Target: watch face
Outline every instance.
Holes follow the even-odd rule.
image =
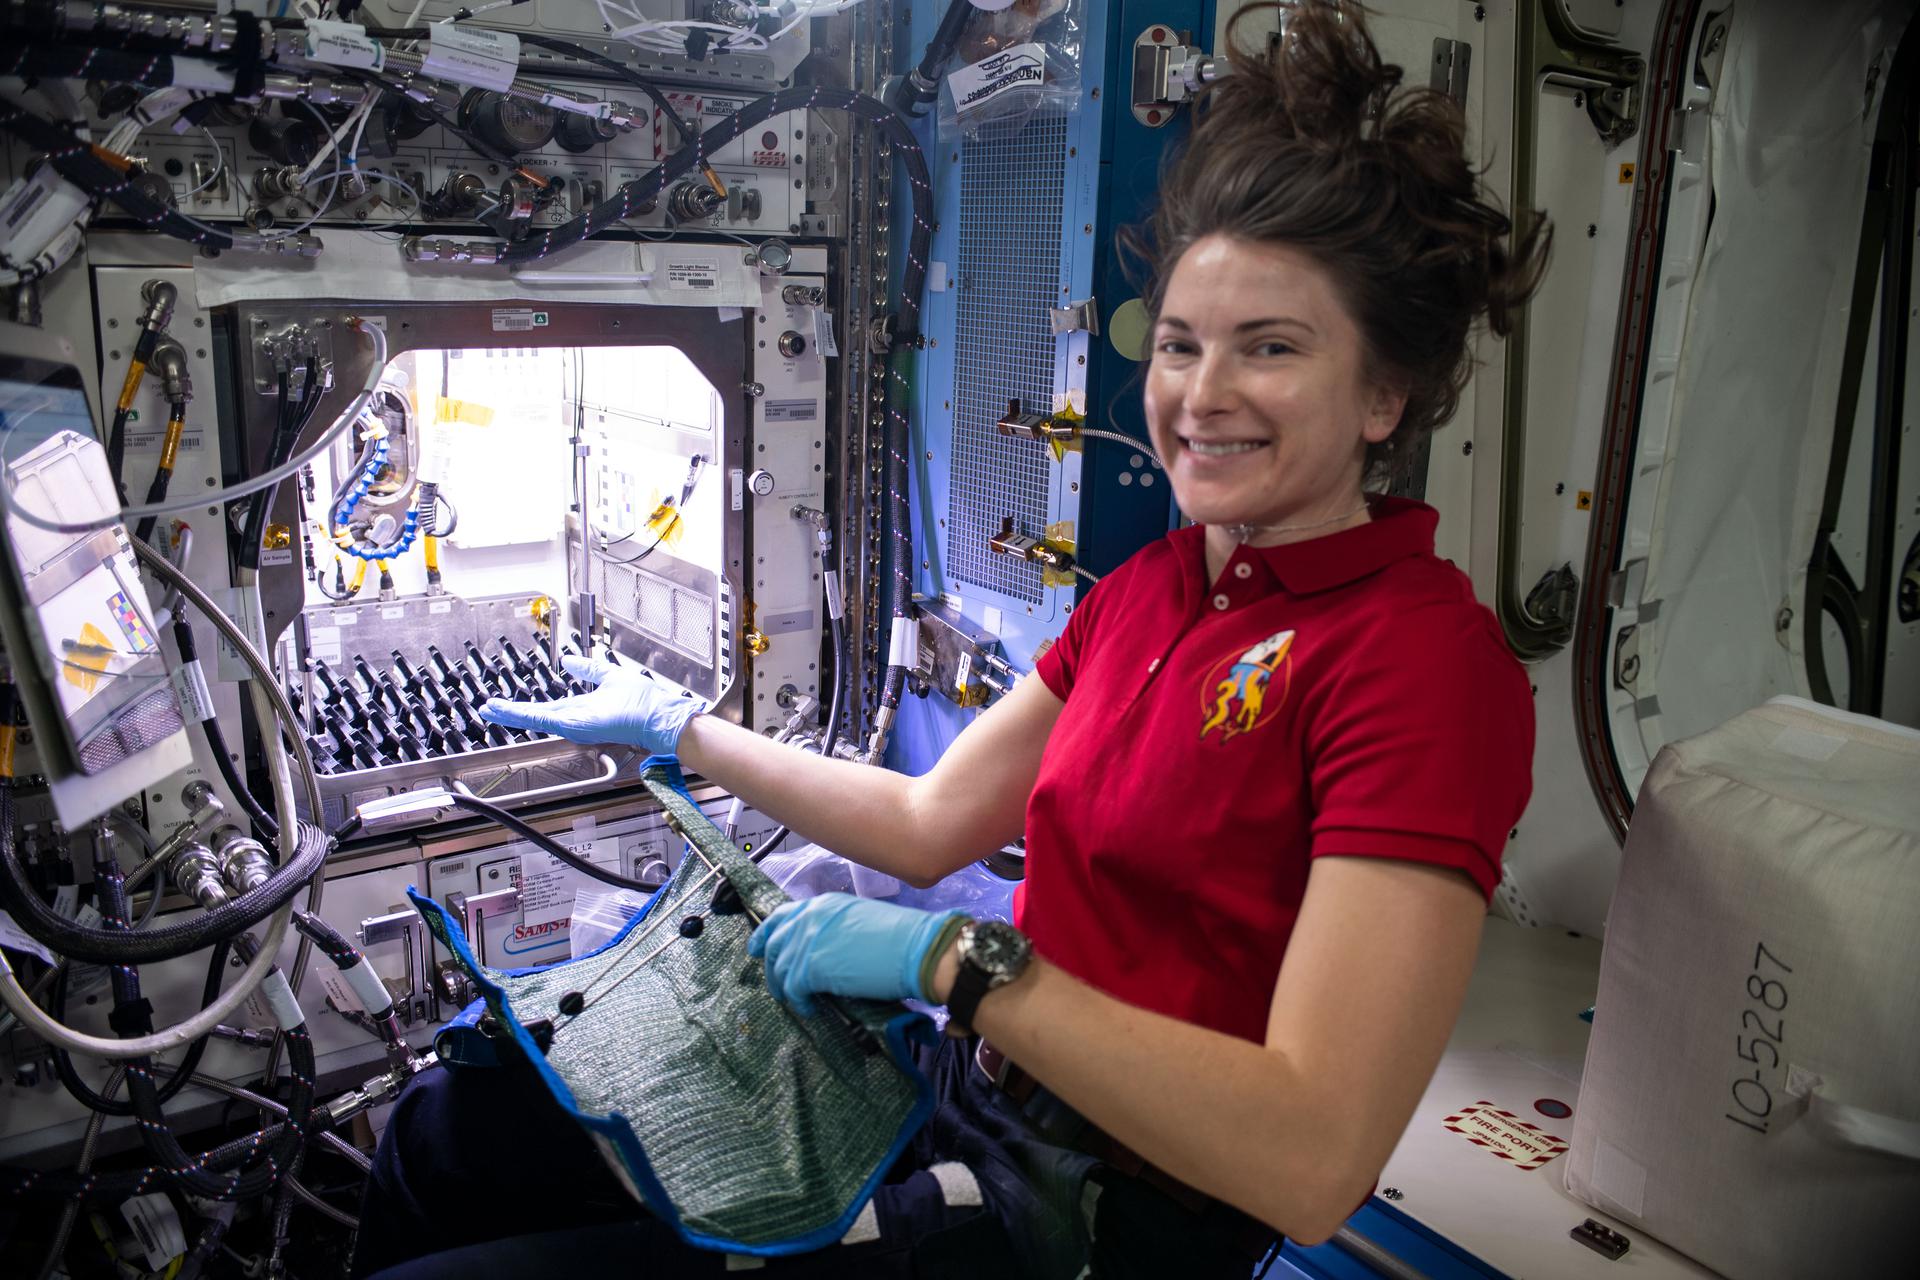
[[[998,976],[1015,974],[1024,965],[1031,945],[1028,939],[1016,929],[1002,922],[984,922],[973,927],[968,959],[990,975]]]

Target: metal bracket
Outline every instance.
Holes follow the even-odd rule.
[[[1064,307],[1049,308],[1049,319],[1051,332],[1054,336],[1083,331],[1095,337],[1101,333],[1099,321],[1097,303],[1094,297],[1082,300],[1070,302]]]
[[[1446,94],[1464,109],[1467,103],[1472,47],[1465,41],[1436,37],[1433,42],[1433,56],[1430,72],[1429,87]]]
[[[1174,106],[1191,100],[1201,87],[1218,79],[1231,68],[1226,61],[1212,57],[1190,43],[1192,34],[1156,24],[1145,29],[1134,41],[1131,93],[1131,108],[1136,121],[1148,127],[1159,127],[1174,117]]]

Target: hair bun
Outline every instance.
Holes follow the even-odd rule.
[[[1229,23],[1228,56],[1235,72],[1218,83],[1208,97],[1203,127],[1260,127],[1303,142],[1332,148],[1349,146],[1380,121],[1387,101],[1404,80],[1401,67],[1385,63],[1368,34],[1358,5],[1311,0],[1282,3],[1272,1],[1245,6]],[[1279,32],[1262,32],[1259,48],[1241,41],[1242,24],[1264,10],[1279,14]]]

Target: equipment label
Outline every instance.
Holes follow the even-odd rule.
[[[766,401],[764,421],[768,423],[785,422],[811,422],[817,419],[817,405],[813,399],[784,399]]]
[[[494,332],[524,332],[548,326],[550,318],[548,311],[527,308],[502,308],[491,311],[491,326]]]
[[[823,357],[836,358],[839,354],[834,336],[832,312],[827,307],[814,308],[813,321],[816,348]]]
[[[385,49],[356,23],[310,19],[306,23],[305,55],[309,60],[336,66],[378,71],[384,67]]]
[[[1538,1169],[1569,1149],[1569,1143],[1519,1119],[1514,1113],[1494,1107],[1490,1102],[1480,1101],[1444,1118],[1443,1125],[1522,1171]]]
[[[1023,86],[1038,86],[1045,80],[1045,52],[1039,43],[1027,43],[1007,49],[953,72],[948,78],[956,113],[963,115],[978,110],[997,97]]]
[[[290,566],[293,562],[294,558],[292,549],[288,547],[275,549],[263,549],[260,554],[260,567]]]
[[[147,432],[130,432],[127,436],[127,447],[132,451],[144,451],[160,448],[164,442],[165,431],[149,431]],[[200,451],[203,447],[203,437],[199,430],[184,431],[177,446],[179,450],[187,452]]]
[[[201,661],[196,659],[176,667],[170,675],[176,701],[183,717],[189,723],[201,723],[215,718],[215,711]]]
[[[391,620],[404,619],[407,611],[404,605],[382,607],[381,614],[383,620]]]
[[[711,257],[699,256],[667,262],[665,266],[667,288],[678,290],[716,290],[719,283],[719,266]]]
[[[427,612],[432,615],[442,615],[452,613],[452,601],[440,600],[430,601]]]
[[[509,33],[448,23],[434,23],[429,28],[429,46],[425,54],[422,70],[427,76],[451,80],[461,84],[503,92],[510,88],[518,67],[520,48],[518,37]]]

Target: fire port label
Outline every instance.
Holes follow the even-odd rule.
[[[1524,1172],[1536,1169],[1550,1162],[1568,1149],[1568,1142],[1518,1118],[1514,1113],[1494,1107],[1490,1102],[1479,1101],[1445,1117],[1443,1125]]]

